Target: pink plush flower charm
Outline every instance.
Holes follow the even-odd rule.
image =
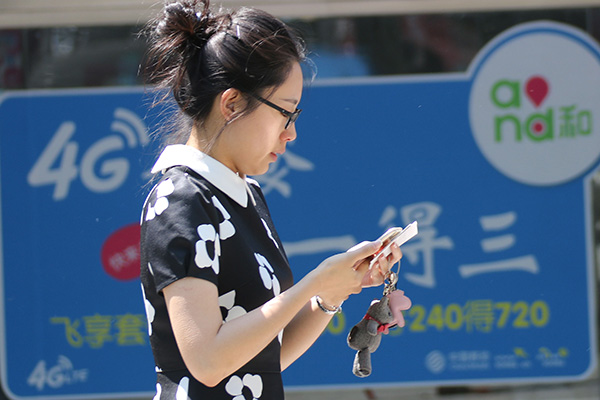
[[[405,327],[405,321],[403,316],[402,311],[408,310],[412,305],[411,299],[404,295],[404,291],[400,290],[395,290],[387,295],[389,298],[389,306],[391,310],[394,317],[394,321],[389,325],[393,325],[395,323],[400,327]]]

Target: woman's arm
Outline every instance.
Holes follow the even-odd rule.
[[[303,354],[304,354],[323,332],[333,316],[320,309],[313,298],[310,300],[285,328],[281,352],[281,368],[284,370]],[[402,254],[398,246],[394,245],[391,247],[392,253],[386,258],[381,258],[364,276],[362,283],[362,287],[378,286],[384,282],[385,276],[392,266],[401,259]],[[322,299],[329,309],[329,307],[338,306],[344,299]],[[364,262],[368,268],[368,261],[364,261]]]
[[[361,261],[373,254],[380,246],[381,242],[370,242],[346,252],[328,258],[296,284],[260,307],[231,321],[223,323],[218,300],[218,292],[216,286],[208,281],[192,278],[184,278],[171,284],[163,290],[174,334],[185,364],[195,378],[208,386],[214,386],[248,362],[270,343],[306,305],[314,295],[319,294],[328,299],[344,299],[351,294],[360,292],[362,283],[369,264]],[[327,322],[324,318],[321,324],[324,328]]]
[[[305,304],[301,311],[295,316],[285,329],[281,351],[281,369],[284,370],[303,354],[317,339],[325,329],[330,321],[333,315],[323,312],[318,306],[313,297],[311,300]]]

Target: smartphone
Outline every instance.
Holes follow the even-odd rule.
[[[371,261],[372,265],[380,256],[388,256],[391,252],[391,247],[393,243],[396,243],[399,247],[418,234],[418,224],[416,220],[410,224],[405,227],[406,228],[394,227],[389,229],[378,239],[382,241],[382,248],[376,253]]]

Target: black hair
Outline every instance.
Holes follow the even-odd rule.
[[[269,13],[257,9],[245,7],[233,12],[224,11],[212,12],[208,0],[174,0],[166,3],[162,14],[149,25],[150,45],[145,70],[149,83],[156,85],[157,89],[166,89],[167,96],[172,94],[180,110],[192,123],[201,125],[210,112],[216,96],[233,87],[243,93],[263,95],[269,89],[274,90],[284,82],[295,62],[302,62],[307,58],[304,43],[292,29]],[[258,102],[251,96],[247,96],[247,107],[235,116],[238,118],[253,110]]]

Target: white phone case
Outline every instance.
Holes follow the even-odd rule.
[[[418,234],[418,225],[417,221],[415,221],[403,228],[396,227],[388,229],[379,239],[383,242],[384,247],[377,253],[375,255],[371,263],[372,265],[380,256],[388,256],[391,252],[391,247],[393,243],[396,243],[399,247]]]

